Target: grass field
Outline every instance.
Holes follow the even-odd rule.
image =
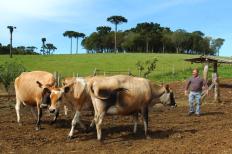
[[[68,55],[51,55],[47,56],[37,55],[14,55],[11,60],[8,55],[0,55],[0,64],[1,64],[7,61],[16,61],[24,65],[28,71],[37,70],[42,70],[52,72],[58,71],[62,76],[72,76],[77,73],[81,76],[85,76],[92,75],[95,68],[106,71],[126,71],[130,70],[133,75],[138,75],[138,71],[135,65],[137,61],[144,61],[155,57],[158,59],[157,66],[154,72],[149,75],[149,79],[155,80],[161,82],[169,82],[177,80],[184,80],[190,76],[191,76],[191,69],[195,67],[203,68],[203,65],[199,64],[192,64],[183,60],[186,58],[190,58],[195,56],[191,55],[187,55],[165,54],[147,54],[138,53],[134,54],[90,54]],[[219,73],[220,77],[227,78],[232,78],[232,67],[227,65],[221,65],[219,68]]]

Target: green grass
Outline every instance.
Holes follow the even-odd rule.
[[[28,71],[37,70],[42,70],[52,72],[58,71],[62,76],[71,76],[78,73],[81,76],[85,76],[92,75],[95,68],[106,71],[124,71],[131,70],[133,75],[139,75],[135,64],[138,60],[143,61],[155,57],[158,59],[157,66],[154,72],[149,75],[149,79],[154,80],[161,82],[169,82],[179,80],[184,80],[190,76],[191,76],[191,69],[195,67],[202,69],[203,65],[201,64],[193,64],[184,61],[184,59],[194,57],[193,55],[187,55],[165,54],[147,54],[138,53],[134,54],[90,54],[68,55],[51,55],[47,56],[37,55],[14,55],[11,60],[8,55],[0,55],[0,64],[6,61],[16,61],[24,65]],[[221,65],[219,68],[220,77],[228,78],[232,78],[232,70],[231,66],[225,66]]]

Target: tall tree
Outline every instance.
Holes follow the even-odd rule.
[[[7,26],[7,27],[10,31],[10,58],[12,58],[12,38],[13,30],[17,28],[13,26]]]
[[[110,33],[111,31],[111,27],[105,26],[100,26],[96,28],[97,32],[98,39],[99,43],[99,50],[101,51],[98,51],[102,53],[104,52],[108,52],[110,47],[111,47],[111,37]]]
[[[172,41],[175,45],[177,55],[178,54],[182,51],[183,51],[183,48],[184,44],[187,40],[187,33],[186,31],[182,29],[179,29],[175,31],[172,35]]]
[[[28,52],[28,54],[33,53],[36,51],[34,50],[38,48],[34,46],[29,46],[25,48],[26,52]]]
[[[63,34],[64,37],[66,37],[70,38],[71,41],[70,54],[72,54],[72,39],[74,36],[74,31],[65,31]]]
[[[169,44],[171,44],[171,36],[172,34],[170,29],[166,27],[167,28],[163,28],[161,32],[161,35],[162,49],[163,54],[165,51],[166,50],[167,50],[168,43]]]
[[[78,39],[80,38],[84,38],[85,36],[85,34],[83,33],[77,32],[73,32],[73,37],[76,38],[77,42],[76,43],[76,55],[78,52]]]
[[[45,46],[46,38],[42,38],[41,40],[42,42],[42,46],[40,52],[41,50],[42,54],[45,54]]]
[[[216,38],[218,39],[214,39],[212,42],[212,47],[213,49],[217,54],[219,57],[219,51],[225,40],[221,38]]]
[[[47,53],[48,55],[53,54],[53,53],[57,48],[51,43],[47,43],[46,45]],[[51,53],[51,51],[52,51],[52,52]]]
[[[114,49],[116,53],[117,51],[117,33],[116,35],[117,31],[117,25],[122,23],[126,23],[127,21],[127,19],[125,17],[121,16],[110,16],[112,17],[108,17],[107,20],[108,21],[114,24],[115,26],[115,40],[114,41],[115,45],[115,49]]]

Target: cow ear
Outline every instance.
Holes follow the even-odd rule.
[[[68,86],[64,88],[64,92],[67,93],[70,91],[70,87]]]
[[[170,91],[169,85],[167,84],[164,86],[167,92],[169,93]]]
[[[43,84],[38,81],[36,81],[36,82],[41,89],[43,85]]]

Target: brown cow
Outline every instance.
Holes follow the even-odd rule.
[[[115,75],[117,76],[105,77],[93,77],[89,83],[89,87],[92,101],[95,113],[94,120],[96,125],[97,133],[97,139],[101,141],[101,125],[105,114],[120,115],[134,115],[135,120],[134,127],[134,132],[136,132],[137,128],[138,113],[140,112],[142,114],[144,121],[144,126],[145,136],[148,137],[147,130],[148,132],[148,107],[154,104],[159,101],[164,104],[171,105],[174,100],[173,95],[170,94],[171,92],[168,86],[163,87],[153,84],[148,80],[143,78],[134,77],[123,75]]]
[[[40,130],[40,121],[42,114],[42,104],[46,104],[45,105],[50,103],[50,91],[49,89],[54,86],[55,82],[55,78],[54,77],[51,73],[43,71],[34,71],[30,72],[25,72],[15,79],[15,85],[16,99],[16,103],[15,107],[17,116],[17,121],[21,126],[20,117],[20,106],[22,102],[25,105],[31,106],[31,109],[35,116],[35,112],[34,107],[36,107],[38,112],[37,113],[37,117],[36,130]],[[54,120],[55,121],[58,115],[58,111],[55,117]]]

